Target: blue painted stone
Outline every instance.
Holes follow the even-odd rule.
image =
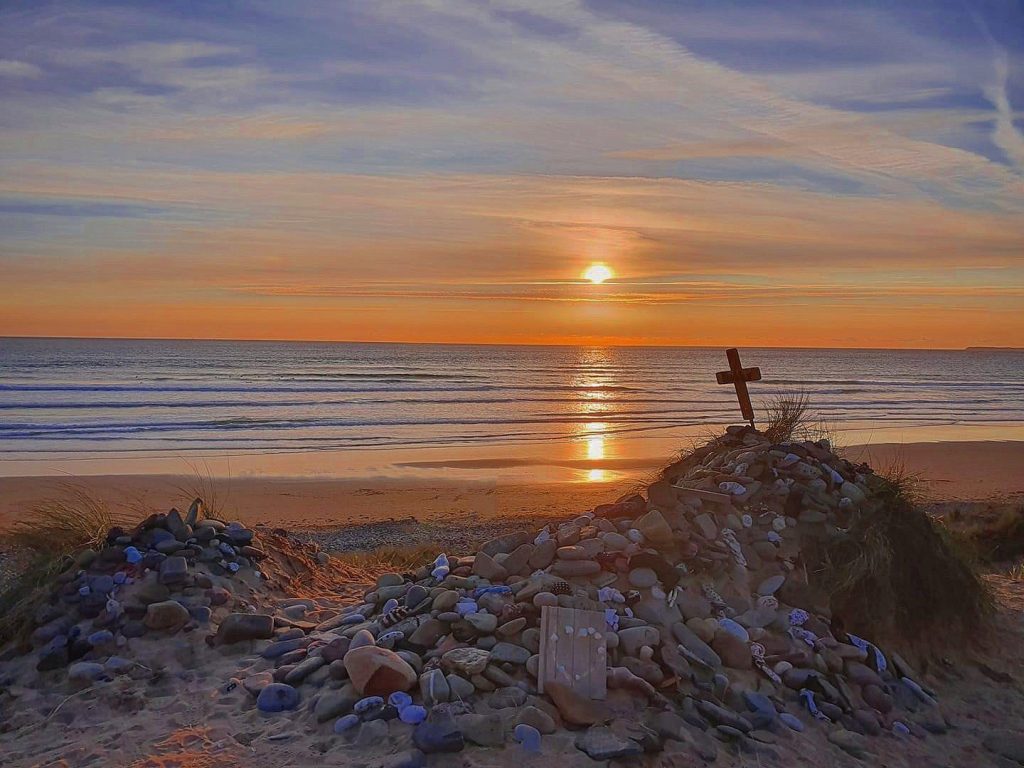
[[[117,571],[113,576],[113,580],[115,584],[120,585],[124,584],[128,582],[128,578],[127,574],[122,571]]]
[[[393,649],[396,643],[404,639],[404,633],[400,631],[390,631],[380,635],[377,639],[376,644],[382,648]]]
[[[337,735],[345,732],[356,726],[361,722],[359,716],[354,714],[348,714],[336,720],[333,730]]]
[[[341,623],[343,625],[353,625],[362,623],[366,620],[364,616],[358,613],[353,613],[343,619]]]
[[[357,701],[353,708],[354,712],[359,715],[364,715],[384,707],[384,699],[379,696],[369,696]]]
[[[408,693],[401,691],[395,691],[388,698],[388,703],[396,708],[400,712],[412,703],[412,698]]]
[[[129,546],[124,550],[125,560],[131,564],[138,564],[142,559],[142,555],[138,549],[133,546]]]
[[[775,717],[777,712],[775,706],[771,700],[763,694],[752,691],[744,691],[743,696],[748,708],[752,711],[773,718]]]
[[[513,732],[513,738],[517,742],[528,752],[540,752],[541,744],[541,733],[534,727],[524,723],[520,723],[515,728]]]
[[[272,683],[263,688],[257,698],[257,706],[260,711],[274,713],[296,709],[299,703],[299,692],[291,686],[283,683]]]
[[[237,562],[232,562],[227,564],[227,568],[230,572],[235,573],[240,570],[240,566]]]
[[[427,716],[427,712],[425,708],[419,705],[411,704],[399,710],[399,719],[403,722],[408,724],[417,725],[425,720]]]
[[[779,713],[779,720],[792,730],[794,731],[801,732],[804,730],[804,724],[800,719],[788,712]]]
[[[206,624],[211,620],[212,614],[211,608],[207,606],[195,606],[190,609],[190,614],[195,620],[201,624]]]
[[[399,603],[397,599],[392,598],[387,601],[382,608],[381,611],[382,614],[387,614],[399,607]]]
[[[82,585],[78,590],[78,595],[85,596],[91,594],[91,588],[87,585]]]
[[[892,731],[896,736],[909,736],[911,732],[909,728],[903,723],[899,721],[893,722]]]
[[[744,642],[749,642],[750,639],[749,634],[745,628],[733,619],[727,618],[720,618],[718,621],[720,628]]]

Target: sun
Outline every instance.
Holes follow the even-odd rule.
[[[582,277],[594,284],[601,284],[614,276],[613,271],[607,266],[603,264],[593,264],[584,271]]]

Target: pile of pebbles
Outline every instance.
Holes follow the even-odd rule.
[[[871,751],[872,738],[924,738],[949,728],[934,697],[903,659],[833,625],[827,596],[808,583],[803,553],[844,530],[854,512],[873,501],[880,486],[869,470],[836,456],[826,441],[774,444],[751,427],[734,427],[648,485],[645,490],[561,523],[497,536],[468,557],[439,555],[413,572],[383,574],[355,605],[327,596],[284,599],[272,594],[260,565],[265,555],[251,529],[202,517],[198,502],[185,514],[153,515],[131,531],[112,530],[103,549],[81,553],[37,611],[31,651],[39,674],[63,673],[76,685],[132,672],[132,638],[206,630],[206,642],[222,654],[245,654],[221,689],[241,696],[243,710],[285,719],[381,757],[390,768],[412,768],[470,745],[558,753],[569,744],[596,761],[684,749],[710,762],[721,748],[768,754],[812,727],[824,728],[835,747],[860,758]],[[608,696],[599,702],[579,695],[568,678],[546,683],[538,694],[541,611],[545,605],[604,612],[606,626]]]
[[[136,665],[130,657],[131,639],[197,631],[210,625],[216,609],[226,612],[237,603],[248,608],[249,601],[235,596],[241,583],[246,594],[259,590],[261,575],[258,564],[266,555],[254,542],[254,532],[237,522],[227,523],[201,516],[203,504],[197,499],[184,516],[176,510],[151,516],[129,531],[116,526],[108,532],[104,548],[81,550],[69,567],[57,576],[52,590],[34,612],[34,629],[28,639],[37,672],[63,671],[71,682],[87,683],[132,672]],[[25,650],[24,644],[14,644],[4,652],[3,659],[15,658]],[[253,636],[272,637],[274,626],[263,631]]]
[[[383,573],[360,604],[347,606],[310,630],[280,630],[237,679],[265,712],[300,710],[355,745],[399,744],[412,747],[390,758],[394,766],[422,765],[426,755],[460,751],[468,744],[491,747],[517,742],[528,751],[541,750],[549,734],[570,734],[576,747],[597,761],[649,753],[681,741],[709,760],[722,742],[762,750],[815,724],[828,728],[828,740],[853,756],[867,753],[872,735],[903,738],[944,732],[948,727],[934,698],[904,660],[859,637],[831,627],[828,597],[807,584],[801,550],[843,530],[854,511],[871,502],[877,486],[868,466],[855,466],[835,455],[826,441],[773,444],[754,429],[736,426],[652,483],[646,490],[557,525],[498,536],[467,557],[439,556],[410,574]],[[609,695],[606,701],[591,701],[574,692],[568,679],[545,684],[545,694],[538,694],[541,610],[547,605],[605,612]],[[298,599],[288,607],[295,617],[318,606]]]

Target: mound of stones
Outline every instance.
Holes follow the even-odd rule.
[[[710,760],[724,741],[739,749],[768,749],[780,739],[795,739],[812,724],[826,728],[835,747],[860,757],[870,750],[871,737],[904,738],[944,732],[947,726],[932,693],[920,685],[905,660],[832,625],[827,598],[808,584],[801,552],[844,528],[852,512],[872,500],[875,482],[867,466],[855,466],[833,454],[827,441],[772,444],[759,431],[734,427],[638,494],[604,505],[555,527],[500,536],[469,557],[439,556],[411,573],[382,574],[360,604],[347,606],[312,629],[283,629],[257,651],[261,660],[239,679],[264,711],[299,710],[360,746],[411,742],[412,749],[391,757],[393,765],[418,765],[431,753],[457,752],[469,744],[492,748],[517,741],[525,750],[541,750],[545,740],[570,737],[575,747],[597,761],[653,752],[682,743]],[[604,612],[606,626],[608,697],[593,701],[575,692],[571,680],[547,682],[539,695],[537,679],[541,649],[540,618],[544,605]]]
[[[150,516],[133,529],[111,528],[103,548],[82,550],[68,568],[57,576],[53,588],[34,613],[34,629],[28,639],[37,672],[63,671],[72,682],[85,683],[131,673],[136,666],[130,651],[133,638],[157,638],[182,632],[187,633],[209,627],[215,609],[225,613],[237,604],[248,607],[249,601],[236,595],[240,589],[247,595],[260,589],[259,563],[266,555],[254,542],[254,532],[240,524],[201,517],[202,504],[198,499],[183,516],[177,510]],[[213,637],[218,642],[273,637],[277,628],[272,617],[240,613],[227,616]],[[10,660],[26,650],[22,644],[12,646],[3,655]]]
[[[185,514],[153,515],[130,531],[113,529],[103,549],[81,553],[36,612],[31,654],[39,674],[64,674],[75,685],[131,673],[134,639],[200,631],[219,654],[244,653],[235,677],[223,684],[265,717],[285,718],[376,755],[392,768],[424,765],[432,754],[506,745],[526,752],[571,750],[599,761],[681,749],[712,761],[720,748],[767,753],[794,744],[809,727],[824,728],[835,747],[860,758],[872,751],[872,737],[899,739],[944,732],[948,726],[931,691],[922,686],[904,660],[841,628],[830,614],[828,598],[808,583],[805,555],[847,527],[852,513],[872,502],[878,486],[869,469],[836,457],[826,441],[774,444],[753,428],[736,427],[668,470],[642,494],[631,495],[553,527],[498,536],[469,557],[439,556],[410,573],[386,573],[353,605],[322,597],[283,599],[270,594],[255,533],[241,525],[202,518],[198,502]],[[546,679],[540,694],[541,615],[545,605],[604,613],[608,696],[595,701],[575,691],[572,679]]]

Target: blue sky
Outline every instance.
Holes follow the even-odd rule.
[[[432,2],[7,3],[0,12],[0,264],[9,276],[0,333],[51,332],[83,326],[105,334],[133,324],[141,304],[181,297],[160,309],[169,328],[215,300],[236,314],[232,333],[302,335],[335,329],[344,337],[417,338],[426,314],[425,333],[451,339],[467,312],[489,305],[480,333],[513,341],[525,307],[533,307],[522,339],[608,339],[630,342],[709,341],[665,334],[665,321],[708,325],[726,303],[818,323],[826,313],[846,323],[868,311],[902,319],[907,294],[916,314],[898,343],[932,345],[1024,333],[1019,316],[1024,308],[1024,9],[1016,2],[620,2],[616,0]],[[590,261],[608,261],[619,274],[600,317],[571,308],[587,298],[570,285]],[[828,329],[838,343],[866,343],[835,319]],[[965,269],[986,279],[961,280]]]

